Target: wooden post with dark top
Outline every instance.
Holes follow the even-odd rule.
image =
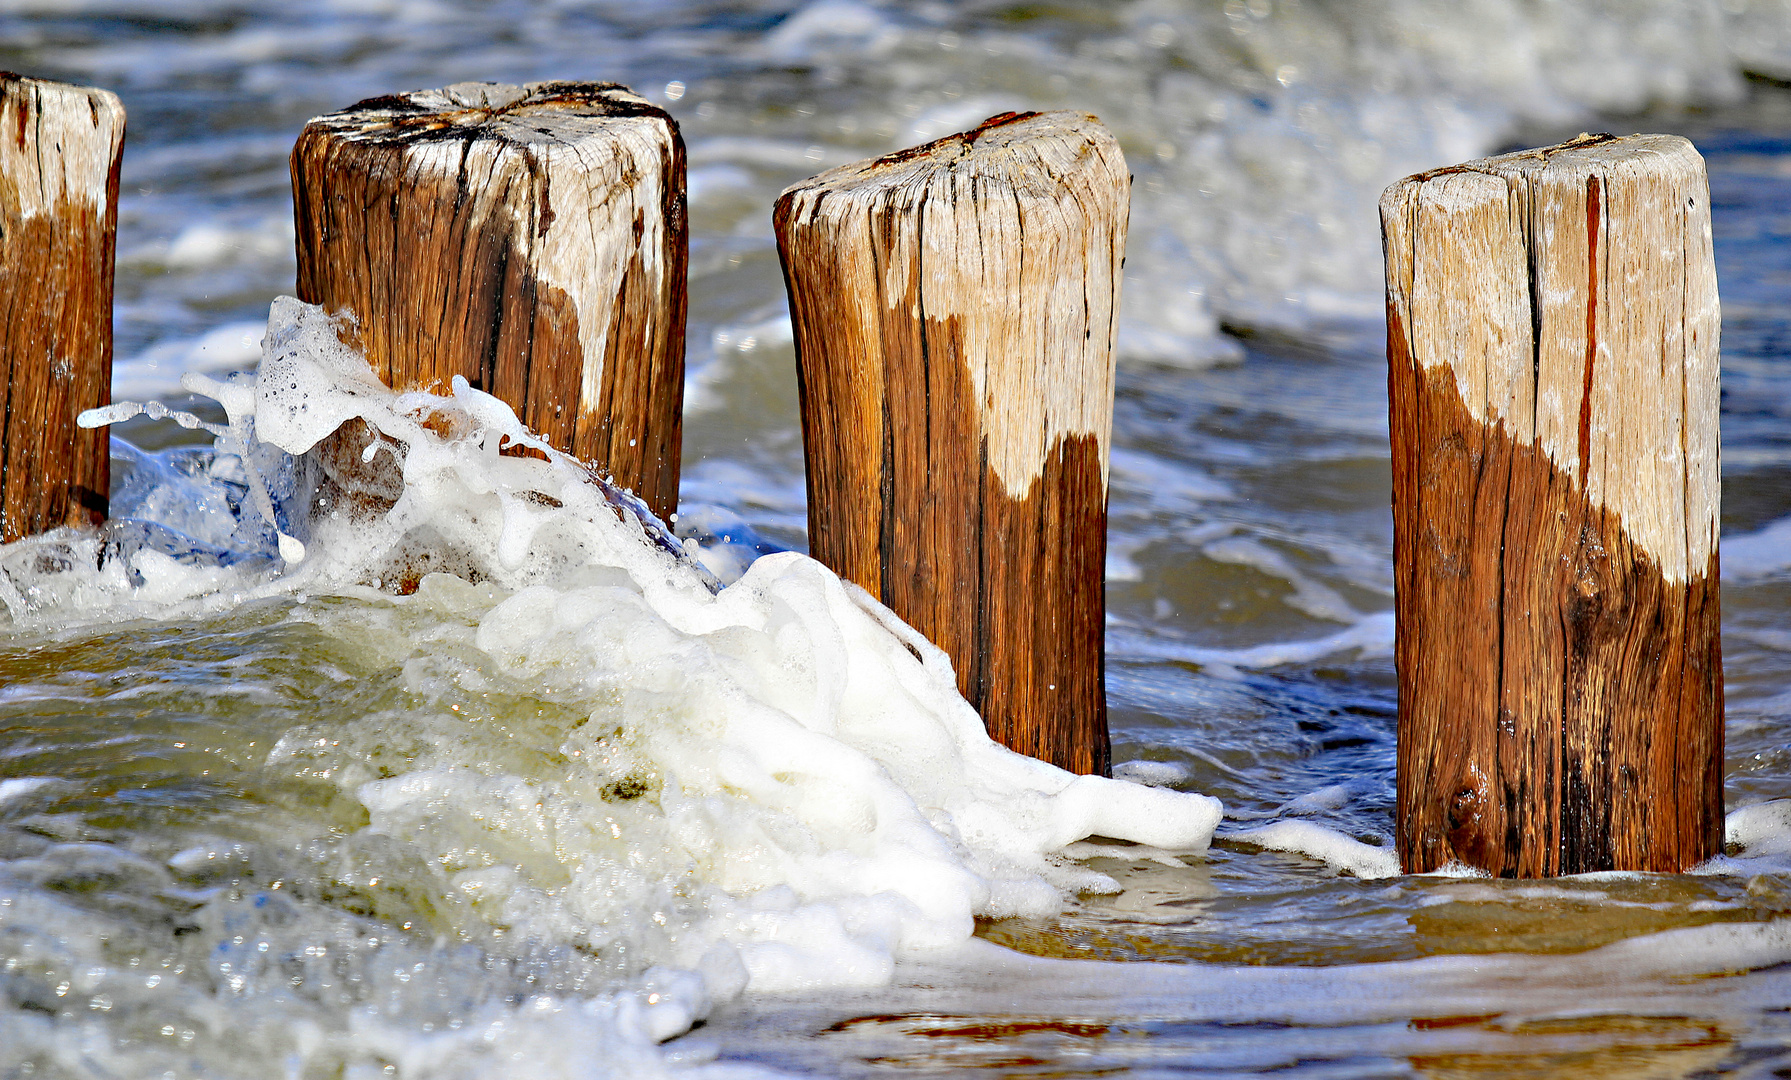
[[[1103,672],[1106,497],[1113,391],[1113,345],[1128,212],[1129,177],[1119,147],[1092,115],[1056,112],[997,116],[971,132],[822,174],[782,193],[773,216],[789,292],[799,372],[809,500],[809,540],[814,556],[870,592],[950,654],[961,689],[996,740],[1074,771],[1105,774],[1110,768]]]
[[[371,99],[308,123],[292,154],[300,300],[355,315],[357,343],[389,386],[444,392],[456,374],[512,406],[527,426],[636,493],[663,519],[676,510],[681,438],[687,248],[684,147],[677,126],[667,113],[615,84],[551,82],[524,86],[472,83]]]
[[[1391,186],[1381,200],[1386,255],[1399,697],[1397,843],[1404,869],[1421,873],[1456,861],[1502,876],[1534,877],[1607,870],[1680,871],[1718,852],[1722,835],[1723,694],[1718,607],[1718,306],[1705,165],[1690,143],[1674,136],[1598,136],[1416,175]]]
[[[105,432],[77,427],[79,412],[109,403],[113,345],[112,318],[118,185],[126,115],[117,97],[110,92],[0,73],[0,401],[0,544],[65,525],[94,525],[105,519],[109,481],[109,449]]]

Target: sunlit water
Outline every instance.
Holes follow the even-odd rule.
[[[0,67],[113,87],[130,112],[120,221],[117,398],[160,398],[222,423],[222,409],[179,390],[179,376],[253,368],[272,300],[293,278],[286,155],[304,119],[378,93],[472,79],[602,78],[630,83],[680,118],[691,156],[691,326],[682,531],[725,580],[761,551],[804,547],[793,359],[768,213],[778,189],[821,168],[953,131],[1006,108],[1084,107],[1115,129],[1136,176],[1115,431],[1108,640],[1115,751],[1124,778],[1220,797],[1228,815],[1208,852],[986,837],[936,849],[853,833],[854,758],[820,756],[764,785],[703,747],[750,701],[809,717],[791,689],[824,685],[821,639],[856,636],[925,717],[953,715],[890,636],[794,569],[725,610],[749,632],[718,632],[697,570],[622,544],[576,573],[545,534],[534,561],[388,596],[417,554],[316,526],[304,571],[281,570],[237,471],[211,475],[210,436],[144,418],[124,423],[116,506],[183,530],[201,555],[156,561],[168,537],[114,537],[137,576],[60,572],[38,547],[0,555],[17,617],[0,639],[0,1076],[559,1076],[774,1069],[848,1075],[1293,1073],[1299,1075],[1769,1075],[1791,1064],[1791,845],[1770,821],[1708,875],[1531,883],[1383,876],[1393,791],[1390,528],[1375,198],[1399,174],[1590,128],[1688,133],[1709,160],[1724,314],[1724,620],[1731,809],[1791,794],[1791,93],[1741,73],[1791,76],[1791,16],[1775,5],[1399,3],[732,4],[0,2]],[[925,758],[867,722],[839,738],[926,808],[946,806],[915,762],[959,761],[986,791],[1004,790],[974,749]],[[485,468],[444,448],[438,483],[416,493],[418,513],[457,505],[440,478]],[[927,869],[880,886],[862,867],[918,850]],[[980,937],[1045,959],[952,942],[974,907]],[[1329,854],[1331,862],[1225,837],[1269,825],[1257,840]],[[1033,825],[1076,815],[1041,795]],[[875,898],[908,889],[922,916]]]

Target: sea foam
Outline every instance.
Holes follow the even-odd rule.
[[[1097,835],[1182,853],[1205,850],[1222,813],[1217,799],[1062,771],[994,744],[958,691],[948,657],[861,590],[796,552],[764,556],[724,589],[639,502],[529,433],[503,403],[456,380],[451,395],[396,394],[382,386],[321,310],[285,297],[274,303],[258,377],[203,385],[228,412],[208,476],[169,479],[236,491],[214,503],[224,521],[145,522],[134,543],[65,531],[0,550],[16,628],[92,623],[304,597],[289,614],[400,670],[418,707],[371,714],[345,738],[313,739],[296,730],[269,751],[268,764],[330,777],[366,811],[365,835],[410,845],[435,877],[437,930],[494,948],[528,940],[603,958],[617,981],[601,1005],[536,1004],[529,1023],[607,1027],[618,1047],[677,1035],[717,1002],[742,992],[884,985],[901,959],[950,954],[970,940],[978,918],[1051,914],[1070,894],[1116,887],[1061,852],[1074,841]],[[370,770],[355,741],[408,744],[401,767]],[[130,414],[128,404],[87,416],[98,424]],[[525,721],[491,702],[528,702]]]

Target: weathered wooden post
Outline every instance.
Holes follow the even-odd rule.
[[[109,92],[0,72],[0,396],[0,544],[64,525],[98,524],[106,515],[110,457],[105,433],[76,426],[79,412],[109,403],[113,344],[112,317],[118,184],[126,115],[117,97]]]
[[[1693,146],[1677,136],[1596,136],[1413,176],[1390,187],[1381,201],[1386,259],[1399,693],[1397,842],[1404,869],[1419,873],[1455,861],[1505,876],[1531,877],[1605,870],[1679,871],[1717,852],[1722,838],[1723,692],[1718,628],[1718,307],[1705,168]]]
[[[529,427],[634,491],[663,519],[676,510],[681,436],[687,248],[684,148],[677,126],[667,113],[616,84],[552,82],[521,87],[476,82],[371,99],[308,123],[292,154],[300,300],[355,315],[359,347],[393,388],[444,391],[455,374],[510,404]]]
[[[794,321],[807,466],[812,554],[880,599],[951,655],[961,689],[996,740],[1079,773],[1105,773],[1109,768],[1103,669],[1106,494],[1113,392],[1113,343],[1128,212],[1129,175],[1117,144],[1092,115],[1058,112],[995,116],[973,131],[822,174],[783,192],[773,215]]]

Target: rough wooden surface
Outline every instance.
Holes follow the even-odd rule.
[[[79,412],[109,403],[112,359],[112,309],[118,184],[125,115],[117,97],[106,91],[39,80],[0,71],[0,399],[0,544],[64,525],[96,524],[106,516],[110,456],[105,432],[77,427]]]
[[[1722,832],[1723,697],[1718,616],[1718,305],[1703,159],[1680,137],[1603,135],[1414,176],[1389,188],[1381,203],[1386,251],[1400,703],[1397,832],[1403,866],[1418,873],[1456,860],[1504,876],[1530,877],[1604,870],[1679,871],[1717,852]]]
[[[962,693],[980,712],[991,735],[1011,747],[1085,774],[1109,768],[1103,669],[1106,491],[1113,392],[1113,339],[1127,223],[1129,176],[1116,142],[1091,115],[1060,112],[996,116],[971,132],[826,173],[786,190],[773,217],[789,290],[801,386],[812,554],[878,597],[952,656]]]
[[[479,82],[372,99],[308,123],[292,154],[300,300],[355,314],[359,345],[390,386],[443,391],[455,374],[509,403],[532,429],[635,492],[663,519],[676,510],[681,437],[687,237],[684,146],[670,116],[615,84],[556,82],[514,86]]]

